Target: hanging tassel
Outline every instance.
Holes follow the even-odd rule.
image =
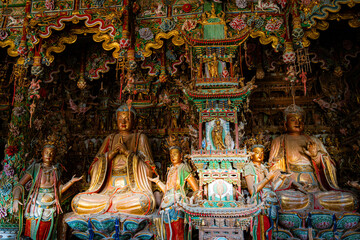
[[[60,205],[58,194],[57,181],[56,175],[56,171],[54,168],[53,173],[53,175],[54,187],[55,185],[54,189],[55,197],[56,208],[57,214],[61,213],[63,212]]]
[[[115,234],[114,238],[115,240],[119,240],[120,228],[119,220],[117,217],[115,220]]]
[[[88,224],[88,228],[89,236],[89,240],[93,240],[94,238],[94,233],[90,220],[90,219],[89,217]]]
[[[313,231],[311,217],[311,213],[309,213],[308,216],[308,238],[309,240],[313,240],[313,233],[312,235]]]

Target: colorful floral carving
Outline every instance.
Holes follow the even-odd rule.
[[[237,17],[233,19],[231,23],[229,25],[234,29],[240,31],[246,27],[246,24],[244,20],[239,16],[237,16]]]
[[[17,146],[8,146],[6,150],[6,154],[9,156],[12,156],[18,152],[18,150]]]
[[[21,107],[15,107],[13,110],[13,114],[17,117],[21,117],[26,111],[24,108],[20,106]]]
[[[182,26],[182,30],[185,31],[183,30],[187,31],[191,31],[191,30],[195,29],[196,25],[197,25],[197,21],[193,20],[186,20]]]
[[[287,0],[277,0],[277,2],[282,8],[286,8],[285,7],[287,3]]]
[[[164,19],[160,25],[160,29],[164,31],[165,32],[166,32],[170,31],[174,29],[175,25],[174,21],[172,21],[169,19]]]
[[[130,42],[129,39],[125,38],[121,38],[123,39],[120,39],[119,44],[120,44],[120,48],[127,48],[130,46]]]
[[[47,10],[54,10],[55,7],[54,0],[46,0],[45,2],[45,6]]]
[[[146,40],[150,40],[153,39],[154,35],[152,31],[151,32],[150,28],[143,28],[139,30],[139,33],[140,37]]]
[[[285,51],[283,55],[283,61],[286,63],[291,63],[295,62],[296,58],[296,57],[295,53],[293,49],[292,42],[286,42],[285,45]]]
[[[237,7],[242,9],[247,7],[247,0],[236,0],[236,5]]]
[[[192,8],[191,4],[185,4],[182,6],[182,10],[187,13],[191,11],[192,9]]]
[[[12,165],[6,164],[4,167],[4,171],[7,177],[13,177],[14,175],[14,169],[10,166]]]
[[[273,19],[269,21],[268,21],[265,27],[266,30],[270,32],[276,31],[280,29],[281,25],[283,24],[283,20],[281,19]]]

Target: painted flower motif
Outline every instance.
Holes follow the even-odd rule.
[[[282,7],[280,8],[284,8],[286,6],[287,2],[287,0],[277,0],[277,3]]]
[[[143,28],[139,30],[140,37],[146,40],[150,40],[153,39],[154,35],[152,31],[151,32],[150,28]]]
[[[18,93],[19,94],[16,94],[14,98],[15,102],[21,102],[24,98],[24,96],[23,95]]]
[[[4,171],[7,177],[13,177],[15,172],[14,171],[14,170],[11,166],[10,164],[6,164],[4,167]]]
[[[54,0],[46,0],[45,2],[45,6],[47,10],[54,10],[55,7]]]
[[[279,30],[283,23],[283,20],[281,19],[273,19],[269,21],[268,21],[265,27],[266,30],[270,32]]]
[[[128,48],[130,45],[130,40],[126,38],[122,38],[120,41],[120,48]]]
[[[341,134],[346,136],[348,132],[346,128],[342,128],[339,130]]]
[[[175,23],[169,19],[164,19],[160,25],[160,29],[161,29],[165,32],[171,31],[175,26]]]
[[[195,20],[188,20],[190,19],[186,20],[182,26],[182,30],[185,31],[183,30],[188,31],[190,31],[194,29],[195,29],[196,25],[197,25],[197,21]]]
[[[302,0],[302,2],[301,0],[302,4],[306,6],[310,4],[311,2],[311,0]]]
[[[174,51],[169,50],[166,52],[166,56],[169,60],[174,61],[176,60],[176,55],[172,52]]]
[[[0,219],[5,218],[7,216],[7,212],[6,208],[0,207]]]
[[[258,28],[262,27],[265,21],[262,17],[250,17],[247,21],[247,25],[250,26],[255,26],[253,27]]]
[[[105,1],[106,0],[93,0],[92,2],[95,6],[100,7],[102,7]]]
[[[9,183],[5,184],[4,184],[2,188],[0,188],[0,194],[4,197],[10,194],[12,190],[12,185]]]
[[[241,9],[242,9],[247,7],[247,0],[236,0],[236,6]]]
[[[21,117],[26,111],[23,107],[15,107],[13,110],[13,114],[17,117]]]
[[[185,4],[182,6],[182,10],[187,13],[189,13],[192,9],[192,8],[191,4]]]
[[[35,129],[39,131],[39,129],[40,131],[42,127],[42,123],[43,121],[39,119],[35,119],[34,124]]]
[[[6,152],[7,155],[11,157],[12,156],[18,152],[18,150],[17,146],[12,145],[12,146],[7,147]]]
[[[257,17],[259,18],[255,18],[255,27],[258,28],[262,27],[264,25],[265,21],[263,17]]]
[[[237,16],[237,17],[233,19],[231,23],[229,25],[234,29],[240,31],[246,27],[246,25],[245,21],[241,18],[239,17],[241,16]]]
[[[1,29],[0,32],[0,40],[3,40],[7,38],[8,36],[8,34],[6,30]]]

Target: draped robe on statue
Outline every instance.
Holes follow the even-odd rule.
[[[149,144],[147,138],[144,134],[136,133],[132,133],[123,138],[123,142],[130,151],[129,155],[118,153],[110,162],[108,155],[120,141],[120,134],[111,134],[105,140],[90,168],[89,173],[91,177],[90,187],[86,192],[77,194],[72,201],[72,208],[75,213],[80,214],[99,214],[107,212],[116,212],[128,214],[144,215],[152,213],[155,207],[155,202],[148,176],[151,176],[151,168],[153,165],[153,161]]]
[[[331,159],[324,146],[320,140],[314,137],[311,137],[304,134],[297,136],[286,134],[274,139],[272,143],[269,161],[272,165],[271,170],[279,169],[284,172],[292,173],[288,184],[284,184],[277,192],[282,208],[286,210],[298,210],[307,208],[312,209],[325,209],[333,211],[352,211],[356,207],[354,206],[355,198],[351,193],[340,190],[337,183],[335,163]],[[304,153],[303,149],[308,141],[313,141],[317,146],[319,153],[316,159],[312,159]],[[289,190],[291,181],[304,185],[304,189],[309,193],[307,194],[293,190]],[[315,162],[320,162],[319,166]]]

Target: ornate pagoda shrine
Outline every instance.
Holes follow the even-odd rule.
[[[199,178],[199,187],[202,198],[196,203],[189,204],[185,201],[180,203],[185,213],[190,226],[199,230],[199,239],[216,239],[220,238],[233,239],[244,239],[242,231],[248,229],[253,218],[257,216],[262,208],[262,204],[251,204],[244,196],[242,189],[242,174],[244,165],[249,162],[249,155],[246,148],[239,149],[239,115],[246,110],[248,97],[254,87],[253,82],[249,81],[245,86],[243,77],[235,76],[234,63],[241,53],[241,44],[245,41],[245,36],[228,37],[224,11],[217,11],[213,2],[210,11],[203,14],[201,24],[203,28],[203,34],[201,38],[193,38],[186,35],[186,40],[189,45],[192,68],[191,74],[193,85],[183,90],[190,103],[194,104],[199,115],[198,146],[191,150],[190,159],[195,164]]]
[[[360,40],[360,0],[329,0],[323,1],[291,0],[1,0],[0,5],[0,120],[0,239],[110,239],[177,240],[188,239],[225,240],[229,239],[360,240],[359,185],[360,137]]]

